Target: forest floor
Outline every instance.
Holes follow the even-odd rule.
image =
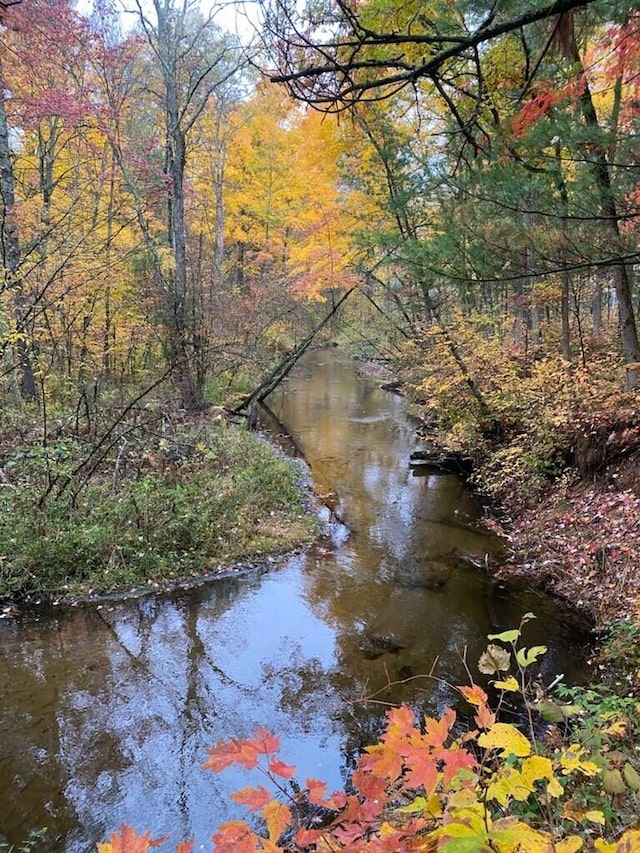
[[[541,498],[532,505],[515,503],[487,521],[489,526],[504,537],[509,546],[508,561],[496,571],[499,576],[523,578],[533,586],[544,589],[588,615],[598,631],[619,620],[638,620],[640,614],[640,451],[609,468],[606,477],[587,484],[574,472],[568,471],[564,476],[549,484]]]

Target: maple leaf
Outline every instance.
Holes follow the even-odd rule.
[[[488,700],[488,697],[485,691],[478,685],[474,685],[468,686],[461,686],[457,688],[467,701],[471,704],[477,706],[481,706],[486,704]]]
[[[309,829],[303,828],[298,831],[294,837],[294,840],[297,846],[301,848],[306,848],[316,844],[323,835],[323,830],[317,829]]]
[[[255,853],[258,849],[258,837],[252,832],[244,821],[235,820],[224,823],[219,827],[219,832],[211,837],[214,844],[214,853]]]
[[[394,738],[408,736],[415,728],[415,717],[413,711],[405,704],[387,711],[387,717],[388,721],[385,735],[385,739],[388,737]]]
[[[257,754],[267,754],[276,753],[280,747],[280,738],[272,733],[267,729],[263,727],[259,727],[254,734],[253,741]]]
[[[439,756],[444,763],[444,769],[443,773],[444,783],[448,784],[461,770],[472,771],[477,767],[477,762],[473,755],[463,748],[460,748],[455,744]]]
[[[268,765],[269,771],[288,780],[294,776],[296,768],[292,765],[288,765],[279,759],[274,758],[270,760]]]
[[[99,853],[145,853],[151,848],[160,846],[167,840],[167,836],[152,840],[150,831],[140,835],[131,827],[126,825],[121,825],[119,833],[115,832],[111,834],[109,842],[97,844]]]
[[[431,796],[435,790],[440,776],[436,762],[431,752],[427,750],[423,749],[412,752],[408,762],[409,766],[407,774],[407,781],[410,787],[415,788],[423,787],[427,798]]]
[[[439,720],[429,717],[425,717],[425,733],[422,737],[422,741],[426,744],[432,746],[443,746],[456,719],[456,712],[448,707]]]
[[[202,765],[203,769],[212,769],[215,773],[226,769],[234,764],[239,764],[246,769],[254,769],[258,764],[257,751],[252,741],[232,739],[228,741],[220,741],[213,747],[207,749],[209,757],[206,762]]]
[[[403,768],[403,764],[402,755],[398,749],[391,744],[385,742],[366,748],[366,753],[362,755],[360,763],[361,768],[375,774],[381,778],[385,778],[389,780],[395,780],[401,775]]]
[[[231,794],[231,799],[240,804],[246,806],[252,811],[262,808],[271,800],[271,795],[269,791],[262,786],[256,787],[246,787]]]
[[[291,823],[292,819],[291,810],[285,805],[272,799],[261,811],[261,815],[266,821],[269,838],[274,841],[278,840],[284,831]]]
[[[496,714],[490,710],[487,705],[481,705],[474,717],[474,720],[479,728],[486,729],[490,729],[494,724],[496,720]]]
[[[372,801],[376,801],[383,802],[386,794],[386,780],[371,772],[367,772],[359,766],[353,774],[353,783],[359,792],[366,798]]]
[[[307,798],[311,803],[324,805],[324,798],[326,795],[326,783],[320,780],[311,778],[307,778],[305,784],[307,791]]]

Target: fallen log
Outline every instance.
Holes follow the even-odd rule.
[[[468,479],[473,471],[473,464],[470,458],[453,452],[438,450],[433,451],[417,450],[410,454],[409,466],[417,476],[418,472],[426,474],[432,473],[439,474],[452,474],[464,480]]]

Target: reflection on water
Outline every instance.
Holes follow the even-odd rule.
[[[449,685],[465,682],[462,654],[475,664],[486,633],[513,626],[527,609],[539,614],[526,638],[551,645],[542,676],[549,680],[559,671],[578,678],[584,639],[570,618],[539,597],[491,586],[480,568],[486,557],[499,558],[500,544],[479,525],[476,503],[454,477],[413,477],[406,462],[416,443],[401,399],[380,390],[374,380],[356,381],[353,364],[322,354],[309,361],[268,401],[276,416],[290,430],[310,466],[314,481],[335,511],[328,537],[275,572],[225,579],[182,593],[88,607],[60,609],[0,626],[0,680],[2,687],[0,762],[0,832],[14,843],[41,825],[51,827],[50,850],[87,851],[123,822],[177,839],[196,835],[196,849],[210,849],[209,837],[219,822],[240,815],[227,794],[249,782],[243,773],[218,775],[200,770],[208,746],[224,736],[248,736],[261,724],[281,734],[283,759],[298,766],[301,775],[327,779],[333,788],[341,785],[358,749],[377,735],[385,702],[406,701],[435,713],[456,698]],[[437,679],[424,677],[437,657]],[[356,701],[375,694],[375,704]]]

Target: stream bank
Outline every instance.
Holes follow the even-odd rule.
[[[571,459],[562,472],[548,480],[541,488],[533,488],[525,468],[514,477],[513,456],[506,453],[504,443],[490,448],[456,443],[456,453],[473,458],[474,472],[471,480],[485,508],[485,523],[506,545],[504,562],[487,566],[494,579],[522,583],[532,589],[542,590],[580,613],[597,634],[620,622],[637,623],[640,619],[640,573],[637,568],[640,551],[640,463],[639,432],[634,413],[620,409],[625,416],[619,425],[590,432],[589,454],[598,456],[598,468],[584,470],[580,460]],[[428,404],[414,401],[410,404],[419,422],[418,432],[430,446],[448,449],[448,434],[439,427],[437,418]],[[373,362],[361,366],[360,373],[401,388],[411,401],[412,389],[403,384],[385,364]],[[481,485],[489,481],[495,486],[488,497]],[[635,676],[636,687],[640,689],[639,671]]]

